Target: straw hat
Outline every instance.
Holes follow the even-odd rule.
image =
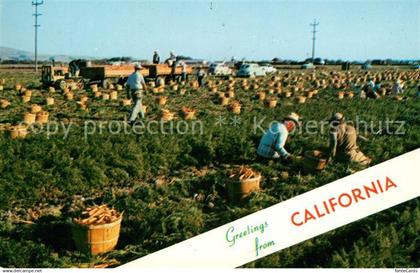
[[[344,115],[342,113],[338,112],[335,113],[334,112],[328,121],[331,122],[336,121],[340,121],[340,122],[344,120]]]
[[[301,126],[300,117],[297,113],[293,112],[291,113],[283,119],[286,120],[290,120],[294,122],[297,126]]]

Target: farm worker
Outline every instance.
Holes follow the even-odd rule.
[[[159,64],[160,62],[160,57],[158,53],[156,52],[158,51],[154,51],[153,58],[153,64]]]
[[[394,83],[392,90],[393,94],[395,95],[402,94],[404,92],[403,87],[403,85],[400,79],[396,79],[398,80]]]
[[[197,73],[197,79],[200,87],[204,86],[205,82],[205,78],[206,74],[202,66],[200,66],[199,71]]]
[[[374,83],[373,78],[369,77],[368,80],[368,85],[367,83],[368,87],[369,87],[373,89],[375,85],[375,81]]]
[[[376,93],[375,85],[376,87],[375,83],[372,78],[367,79],[369,80],[368,84],[366,85],[364,89],[365,93],[368,98],[378,98],[379,96],[377,92]]]
[[[373,88],[373,90],[375,93],[376,94],[379,96],[378,92],[380,91],[381,87],[381,83],[379,79],[376,79],[375,84]]]
[[[258,146],[257,153],[260,157],[264,158],[273,159],[280,158],[287,159],[291,156],[284,147],[288,137],[289,133],[295,130],[295,128],[301,125],[299,114],[292,113],[284,118],[282,122],[274,122],[266,133],[262,137]]]
[[[335,113],[329,120],[330,124],[329,145],[330,155],[330,159],[334,159],[338,161],[348,162],[350,161],[359,163],[363,165],[367,165],[371,163],[371,159],[365,156],[359,149],[357,142],[357,133],[355,128],[351,125],[346,123],[344,117],[342,113]]]
[[[69,63],[69,69],[72,76],[76,76],[77,77],[79,75],[80,69],[79,65],[81,61],[79,58],[78,60],[74,60]]]
[[[144,118],[144,112],[142,104],[142,90],[146,91],[147,87],[144,79],[140,71],[142,67],[140,64],[136,64],[138,65],[135,65],[135,72],[129,76],[128,81],[127,79],[127,84],[130,97],[134,99],[134,105],[131,111],[129,118],[129,122],[131,125],[134,124],[135,120],[136,120],[139,113],[140,113],[142,118]]]
[[[169,65],[171,66],[171,70],[172,80],[175,80],[176,75],[175,77],[177,62],[177,57],[174,52],[171,51],[170,53],[170,57],[171,63]]]
[[[182,70],[182,78],[181,80],[185,82],[187,81],[187,66],[185,62],[186,61],[183,61],[179,64],[181,64]]]

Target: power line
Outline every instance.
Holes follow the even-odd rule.
[[[45,2],[42,0],[39,2],[38,0],[34,0],[33,2],[32,0],[32,5],[36,6],[35,7],[35,12],[33,15],[35,18],[35,26],[34,24],[35,32],[35,70],[37,73],[38,67],[38,60],[37,43],[38,29],[40,26],[38,23],[38,17],[42,15],[43,14],[38,13],[38,6],[42,5]]]
[[[316,33],[316,28],[319,24],[319,22],[316,22],[315,18],[314,21],[314,22],[310,24],[313,28],[312,33],[313,34],[312,37],[312,63],[314,62],[315,50]]]

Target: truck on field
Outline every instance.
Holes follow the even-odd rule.
[[[59,67],[50,65],[44,65],[42,68],[42,72],[41,81],[45,87],[52,86],[62,89],[74,83],[80,88],[87,84],[98,84],[105,88],[106,88],[111,84],[124,84],[129,76],[134,72],[134,64],[112,65],[90,65],[80,67],[76,75],[70,73],[68,68],[63,66]],[[179,77],[182,73],[182,66],[177,66],[173,75],[172,68],[167,64],[144,64],[141,72],[147,81],[162,80],[168,81],[174,77]],[[192,75],[192,67],[187,65],[187,75]]]

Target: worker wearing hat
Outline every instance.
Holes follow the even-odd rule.
[[[142,118],[144,118],[144,112],[142,104],[142,94],[143,90],[146,91],[147,87],[144,78],[140,72],[142,68],[141,64],[136,64],[134,73],[131,74],[128,79],[126,84],[128,89],[128,95],[127,93],[128,98],[134,99],[134,104],[129,117],[129,123],[132,125],[136,120],[139,113],[141,114]]]
[[[393,95],[398,95],[404,93],[403,86],[403,84],[400,79],[397,79],[394,84],[392,88],[392,91]]]
[[[298,114],[294,113],[290,113],[289,115],[284,118],[282,122],[274,122],[266,133],[262,137],[258,146],[257,153],[260,157],[265,158],[271,159],[280,158],[286,159],[290,158],[290,154],[284,147],[290,132],[294,131],[296,127],[301,126],[300,118]]]
[[[359,149],[357,142],[357,133],[355,128],[351,125],[346,122],[343,114],[338,112],[333,114],[329,120],[330,124],[329,145],[330,154],[330,158],[340,162],[355,162],[359,163],[363,165],[370,165],[371,159],[364,155]]]

